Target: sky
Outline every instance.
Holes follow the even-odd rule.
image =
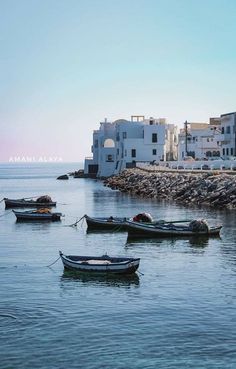
[[[15,157],[48,158],[58,158],[64,161],[83,161],[85,156],[91,156],[92,131],[99,128],[99,122],[104,120],[129,119],[131,115],[141,115],[167,118],[168,123],[174,123],[182,127],[184,121],[199,122],[208,122],[209,118],[236,110],[235,90],[236,82],[236,21],[236,0],[28,0],[0,0],[0,162],[7,162]]]

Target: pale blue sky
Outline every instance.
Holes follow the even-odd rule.
[[[141,114],[147,116],[166,117],[170,123],[181,125],[183,121],[208,121],[209,117],[218,115],[236,110],[235,92],[236,78],[236,0],[230,0],[102,0],[0,0],[0,161],[7,161],[10,156],[20,155],[37,156],[60,156],[66,161],[82,161],[85,155],[90,155],[93,129],[97,129],[101,120],[105,117],[109,119],[128,118],[133,114]]]

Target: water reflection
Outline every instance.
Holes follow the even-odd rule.
[[[116,226],[112,229],[105,229],[107,230],[100,229],[102,230],[98,229],[88,229],[87,227],[86,233],[89,234],[104,234],[108,233],[109,234],[113,234],[119,232],[119,233],[122,232],[124,233],[125,231],[127,234],[127,230],[126,232],[121,226]]]
[[[206,236],[192,237],[184,237],[178,238],[180,237],[172,238],[146,238],[148,239],[143,238],[139,239],[137,238],[133,238],[129,235],[127,238],[126,244],[125,246],[127,247],[135,245],[145,244],[150,244],[154,245],[159,246],[164,243],[168,244],[168,246],[172,245],[173,247],[178,241],[178,244],[181,240],[186,241],[188,241],[190,246],[193,247],[204,248],[209,245],[209,240],[213,238],[216,239],[221,240],[220,236],[215,236],[210,238]]]
[[[209,245],[209,240],[211,239],[207,236],[201,236],[197,237],[193,237],[189,238],[189,242],[190,246],[194,247],[203,248],[204,248]],[[210,237],[216,239],[220,239],[220,236],[213,236],[215,237]]]
[[[173,244],[177,241],[174,239],[169,239],[169,240],[165,238],[146,238],[148,239],[143,238],[139,239],[135,237],[135,238],[128,236],[126,242],[125,247],[135,246],[136,245],[145,245],[150,244],[154,245],[159,246],[163,243],[169,242],[168,243],[168,245]]]
[[[135,273],[131,275],[96,275],[84,273],[85,274],[79,273],[74,273],[70,271],[64,271],[61,277],[62,287],[66,287],[68,284],[75,283],[79,283],[77,282],[87,285],[98,285],[118,287],[128,287],[132,285],[137,286],[139,286],[139,276]]]
[[[15,220],[14,225],[15,230],[16,232],[18,231],[22,232],[22,229],[24,232],[24,230],[36,232],[41,231],[45,231],[50,229],[50,227],[60,226],[61,225],[61,221],[57,224],[50,222],[45,221],[45,222],[36,221],[32,222],[28,221],[27,222],[19,221]]]

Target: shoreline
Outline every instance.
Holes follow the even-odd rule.
[[[110,177],[104,181],[104,185],[112,189],[116,190],[144,198],[150,198],[160,200],[170,200],[186,206],[193,205],[201,207],[203,206],[218,209],[236,209],[236,178],[234,174],[222,173],[203,172],[199,173],[186,172],[154,171],[150,172],[139,168],[128,169],[116,176]]]

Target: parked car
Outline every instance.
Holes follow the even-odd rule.
[[[201,169],[204,170],[209,170],[210,169],[209,165],[205,164],[203,165],[202,165]]]
[[[182,159],[185,161],[195,161],[195,159],[191,156],[186,156]]]

